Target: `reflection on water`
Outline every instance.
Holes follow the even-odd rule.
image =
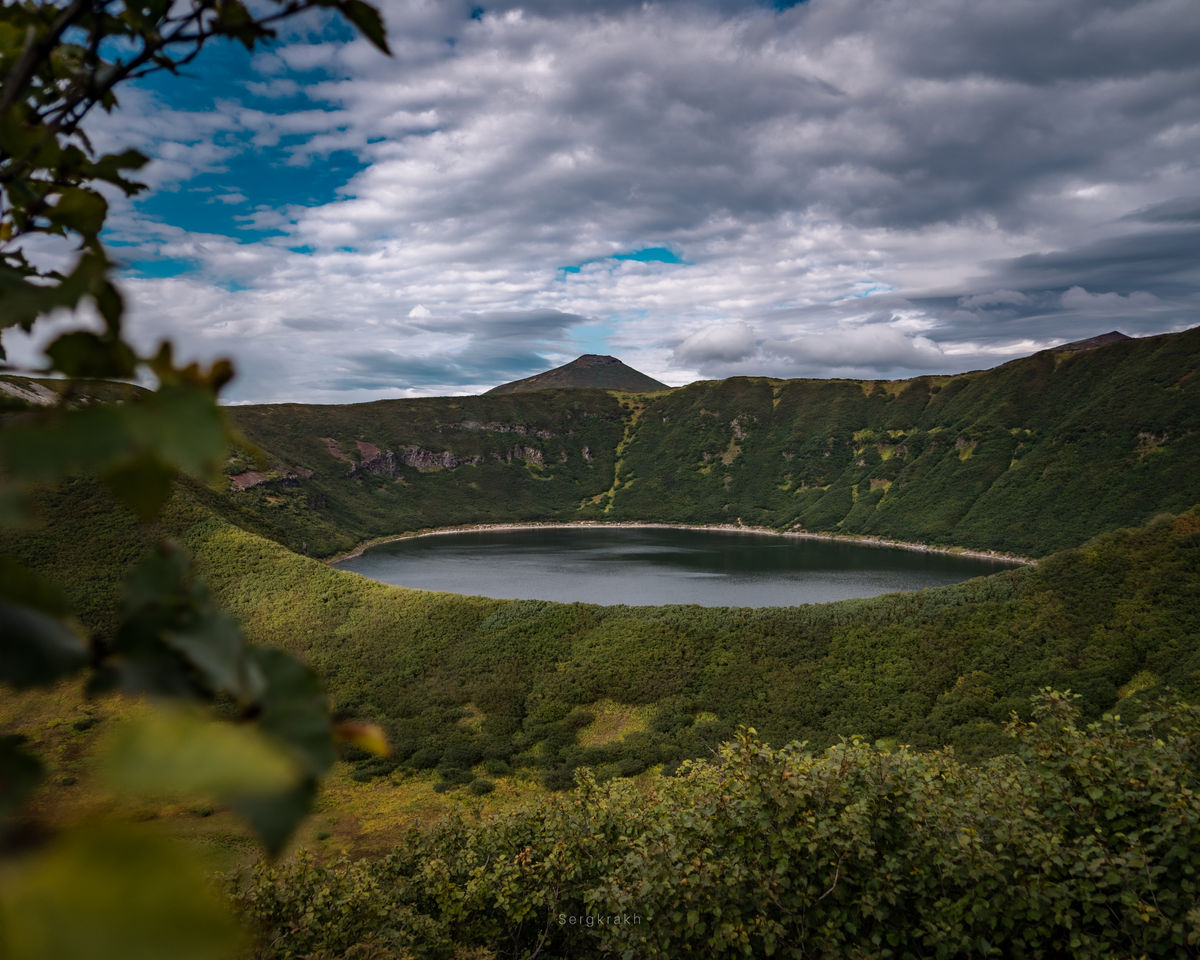
[[[836,541],[797,539],[739,532],[668,529],[580,527],[567,529],[537,528],[441,535],[391,542],[337,565],[393,585],[481,596],[631,605],[698,604],[709,606],[784,606],[863,597],[953,583],[1009,567],[1006,562]]]

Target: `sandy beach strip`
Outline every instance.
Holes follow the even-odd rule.
[[[424,529],[365,541],[352,550],[325,560],[327,564],[334,565],[359,556],[368,549],[387,543],[416,538],[480,532],[495,532],[546,529],[664,529],[753,534],[790,538],[852,543],[868,546],[896,548],[927,553],[938,553],[1024,565],[1036,565],[1036,559],[994,551],[936,546],[863,535],[820,533],[735,524],[687,524],[663,522],[543,521],[528,522],[465,524]]]

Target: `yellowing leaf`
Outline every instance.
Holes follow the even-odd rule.
[[[334,734],[340,740],[351,744],[377,756],[390,756],[391,750],[386,735],[380,726],[370,723],[348,722],[335,725]]]
[[[113,735],[107,747],[102,767],[112,787],[127,793],[159,795],[201,795],[222,798],[236,795],[272,793],[289,789],[300,779],[297,765],[280,745],[253,728],[210,720],[198,714],[181,710],[155,710],[122,726]]]

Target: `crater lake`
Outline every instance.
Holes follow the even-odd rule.
[[[335,565],[391,585],[495,598],[638,605],[688,604],[759,607],[827,602],[944,585],[994,573],[1014,565],[1012,561],[842,540],[813,539],[737,531],[642,527],[551,526],[442,533],[402,539],[371,547]]]

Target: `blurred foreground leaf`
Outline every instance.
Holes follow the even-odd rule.
[[[0,656],[0,682],[18,689],[49,684],[82,668],[88,662],[88,650],[73,621],[61,619],[68,609],[57,587],[8,558],[0,557]]]
[[[107,826],[87,828],[64,836],[34,859],[6,872],[0,888],[0,955],[9,960],[227,960],[236,954],[242,937],[224,902],[212,888],[195,859],[172,844],[135,828]]]
[[[0,735],[0,820],[14,812],[41,780],[43,775],[43,768],[39,760],[20,748],[25,738],[20,735]]]
[[[306,816],[316,796],[318,783],[316,776],[308,776],[288,792],[276,794],[250,794],[233,800],[232,808],[251,825],[267,852],[273,857],[281,852],[295,828]]]
[[[290,791],[300,779],[300,769],[279,743],[251,727],[212,720],[194,712],[183,710],[154,710],[121,726],[112,736],[100,765],[109,784],[122,791],[138,795],[203,795],[224,801],[241,794],[270,794]]]

